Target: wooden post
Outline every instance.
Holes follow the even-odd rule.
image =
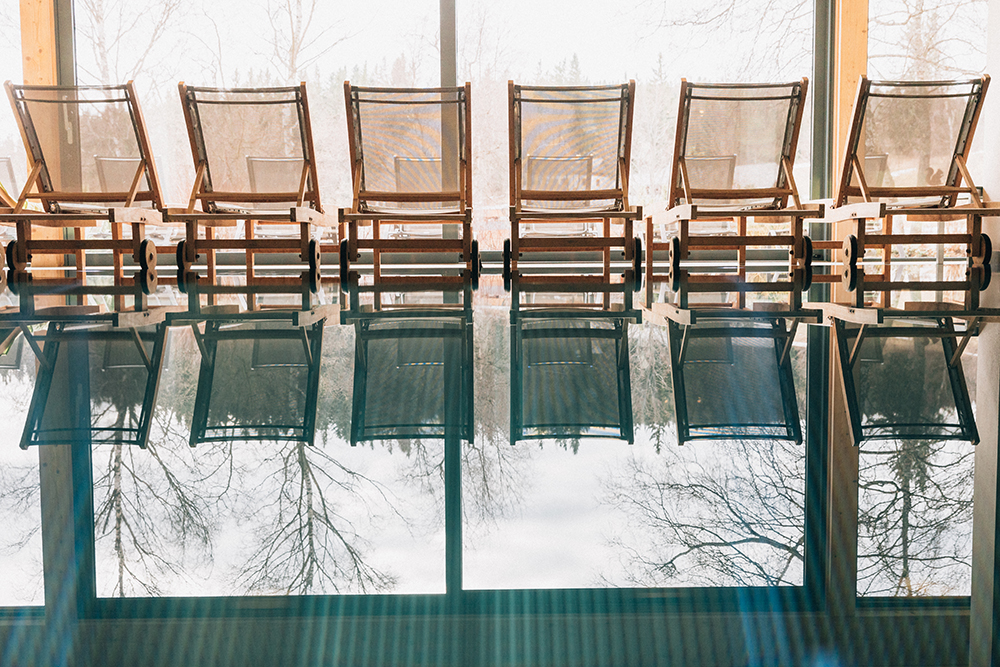
[[[843,661],[850,662],[854,645],[857,586],[858,512],[858,450],[852,443],[846,406],[842,390],[836,337],[831,335],[830,363],[828,467],[827,604],[835,643]],[[838,179],[844,159],[859,77],[865,74],[867,68],[868,0],[837,0],[834,4],[834,58],[832,111],[833,119],[833,173]],[[839,284],[833,283],[834,300],[846,297]],[[833,230],[832,238],[841,238],[847,231]],[[836,194],[839,183],[834,182],[832,192]]]
[[[974,479],[972,586],[970,620],[970,664],[974,667],[1000,667],[1000,553],[997,548],[1000,541],[998,466],[998,445],[1000,441],[1000,322],[986,325],[978,341],[977,394],[977,424],[981,439],[975,450]],[[979,142],[987,155],[995,155],[1000,148],[1000,108],[987,102],[983,109],[979,125]],[[985,160],[978,178],[989,199],[1000,197],[1000,167],[995,160]],[[989,0],[987,35],[996,35],[1000,28],[1000,0]],[[1000,62],[1000,45],[994,40],[987,40],[987,71],[995,71]],[[982,229],[994,239],[1000,238],[1000,221],[996,218],[982,218]],[[983,307],[996,307],[1000,301],[996,288],[992,287],[982,294]],[[994,260],[993,271],[999,268]]]

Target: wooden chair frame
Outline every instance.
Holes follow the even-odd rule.
[[[30,164],[26,182],[13,205],[0,209],[0,222],[16,224],[17,239],[8,244],[6,254],[10,283],[24,282],[31,278],[26,272],[34,254],[75,255],[77,278],[86,280],[86,251],[108,251],[112,253],[115,286],[131,281],[139,283],[147,293],[154,291],[157,284],[156,262],[158,250],[145,236],[145,224],[162,224],[163,199],[144,119],[132,81],[116,86],[82,86],[68,87],[15,85],[8,81],[4,85],[18,124]],[[79,132],[78,116],[74,113],[58,129],[40,127],[33,121],[28,105],[36,94],[63,96],[59,102],[50,99],[38,100],[63,104],[86,104],[88,100],[79,96],[90,91],[101,91],[109,96],[99,102],[123,102],[127,105],[138,150],[137,167],[128,190],[120,192],[84,192],[82,187],[63,186],[59,192],[53,189],[53,173],[60,168],[60,156],[44,155],[38,132]],[[32,238],[32,229],[40,228],[73,229],[73,239]],[[96,225],[100,219],[111,225],[112,239],[86,238],[85,229]],[[140,270],[134,278],[125,278],[123,259],[128,253]],[[131,225],[131,238],[123,238],[123,227]],[[28,205],[36,201],[44,211],[35,211]],[[147,203],[152,208],[140,208],[137,203]],[[122,202],[121,206],[108,206],[108,202]],[[61,137],[60,141],[69,145],[69,140]]]
[[[972,314],[965,312],[958,305],[948,308],[945,304],[919,303],[904,311],[872,308],[857,309],[841,304],[825,304],[824,309],[832,327],[836,359],[840,372],[840,389],[847,408],[849,432],[855,447],[867,440],[884,439],[913,439],[966,440],[974,445],[980,442],[970,396],[961,361],[962,354],[972,337],[977,335],[987,320],[996,322],[1000,309],[981,309]],[[863,339],[876,338],[900,338],[927,337],[940,339],[950,386],[957,411],[957,423],[937,424],[906,424],[903,431],[891,430],[894,425],[886,425],[882,427],[865,426],[853,373]],[[955,326],[956,320],[964,323],[964,330]]]
[[[632,287],[626,283],[619,283],[606,280],[601,284],[584,277],[572,283],[550,276],[533,276],[528,279],[516,273],[512,278],[510,319],[511,323],[511,401],[511,445],[523,440],[570,436],[609,438],[634,443],[628,336],[628,324],[642,323],[642,312],[632,306]],[[523,341],[527,338],[554,338],[573,337],[614,339],[616,345],[619,427],[617,433],[604,433],[587,430],[588,424],[565,424],[562,432],[525,433],[523,414],[524,355]],[[574,295],[588,293],[601,294],[600,302],[584,305],[545,302],[526,304],[520,298],[525,293],[560,293]],[[571,321],[611,322],[615,327],[592,330],[562,326]],[[611,305],[608,300],[612,293],[623,292],[623,303]],[[526,323],[550,322],[553,326],[544,328],[526,327]]]
[[[459,355],[445,355],[445,363],[458,363],[462,366],[455,377],[458,386],[449,385],[446,373],[445,410],[458,410],[461,416],[460,438],[471,443],[475,436],[474,409],[474,355],[472,293],[472,282],[468,279],[457,285],[452,281],[443,280],[435,284],[423,282],[390,286],[379,283],[370,286],[360,285],[355,280],[346,286],[347,300],[341,314],[341,324],[354,325],[356,334],[352,412],[351,445],[374,440],[406,438],[446,438],[447,424],[396,424],[379,433],[367,432],[365,425],[369,364],[368,341],[383,338],[443,338],[456,342],[461,348]],[[458,297],[455,304],[385,304],[381,297],[389,291],[410,294],[417,292],[440,292]],[[389,330],[371,329],[371,324],[386,321],[433,323],[435,328],[404,326]],[[373,295],[373,304],[361,304],[361,296],[369,293]]]
[[[163,366],[166,340],[165,311],[134,313],[105,312],[96,306],[55,306],[26,312],[18,311],[0,313],[0,323],[17,328],[31,347],[38,361],[38,373],[20,442],[21,450],[33,445],[68,444],[108,444],[121,443],[146,448]],[[84,426],[82,422],[90,420],[90,402],[86,406],[88,414],[79,413],[75,415],[82,425],[59,428],[51,428],[45,414],[60,355],[64,347],[69,350],[81,342],[85,344],[83,361],[65,362],[78,383],[89,384],[89,343],[97,342],[134,344],[148,373],[140,404],[139,421],[135,427],[110,427]],[[32,328],[46,326],[45,334],[37,334]],[[73,420],[72,410],[66,409],[59,412]],[[151,351],[145,348],[152,343]]]
[[[341,282],[346,284],[351,278],[351,266],[360,260],[362,251],[372,252],[372,275],[376,283],[386,278],[411,284],[449,282],[459,284],[470,278],[477,286],[481,268],[477,241],[472,238],[472,139],[471,84],[466,82],[464,86],[441,88],[377,88],[353,86],[346,80],[344,85],[353,190],[352,207],[339,209],[340,221],[347,226],[347,235],[340,245]],[[365,154],[361,139],[366,127],[360,104],[417,104],[413,102],[377,98],[397,94],[440,95],[440,100],[427,104],[458,105],[457,128],[457,189],[450,191],[375,191],[366,186]],[[456,253],[463,270],[460,275],[399,276],[383,272],[382,254],[391,253]],[[446,233],[440,238],[430,238],[420,234],[417,238],[386,238],[385,228],[402,230],[427,224],[459,229],[456,239]],[[457,202],[456,211],[425,211],[416,206],[409,210],[406,205],[429,204]],[[443,164],[444,156],[407,156],[396,156],[395,167],[398,173],[400,158]],[[371,239],[361,238],[360,227],[371,226]],[[375,202],[384,202],[390,206],[378,206]]]
[[[267,253],[296,253],[306,268],[302,275],[307,278],[313,291],[318,290],[322,278],[320,270],[322,246],[313,236],[315,228],[328,228],[339,224],[324,215],[318,185],[312,128],[305,82],[293,87],[224,89],[187,86],[183,81],[178,86],[195,169],[195,177],[186,209],[169,209],[165,216],[168,221],[183,223],[186,228],[185,240],[177,245],[178,284],[184,289],[199,277],[192,267],[204,250],[208,282],[216,283],[216,252],[220,250],[244,250],[247,284],[264,285],[283,281],[281,276],[258,276],[254,256]],[[215,95],[228,93],[239,95],[262,95],[285,96],[278,103],[295,103],[302,151],[302,173],[297,192],[278,192],[261,189],[250,192],[224,192],[213,189],[212,171],[200,116],[200,104],[242,104],[239,100],[228,102],[199,100],[199,94]],[[255,225],[259,223],[282,223],[299,226],[297,238],[255,237]],[[244,221],[244,239],[216,238],[215,228],[235,227],[240,220]],[[274,210],[274,204],[293,202],[286,210]],[[247,204],[272,205],[264,209],[243,208]],[[284,278],[289,284],[298,284],[300,276]]]
[[[676,288],[683,284],[682,308],[687,308],[686,291],[735,291],[738,295],[733,307],[746,308],[746,292],[760,291],[789,293],[788,311],[796,311],[802,308],[801,294],[812,282],[812,242],[804,232],[804,219],[823,216],[823,205],[802,203],[793,174],[793,168],[809,79],[785,84],[693,84],[682,78],[674,150],[668,211],[646,218],[646,284],[667,280]],[[773,188],[736,188],[731,183],[737,155],[687,157],[686,152],[692,101],[701,99],[723,101],[789,101],[780,158]],[[763,284],[748,282],[747,262],[749,249],[761,246],[787,246],[789,250],[788,280]],[[736,250],[738,267],[735,273],[715,274],[703,273],[691,274],[681,265],[699,250]],[[729,159],[730,187],[698,188],[688,177],[689,160]],[[691,222],[722,222],[736,225],[735,235],[691,234]],[[764,235],[747,233],[750,219],[756,222],[790,224],[790,234]],[[678,236],[656,241],[656,226],[677,224]],[[657,274],[654,265],[654,253],[667,254],[667,274]],[[695,200],[718,200],[726,203],[719,207],[701,206]],[[787,88],[788,92],[776,92],[776,88]]]
[[[523,285],[536,277],[518,269],[518,263],[530,259],[524,253],[562,253],[602,252],[602,273],[594,275],[568,275],[565,279],[571,282],[586,280],[599,285],[611,278],[612,249],[622,249],[624,261],[631,263],[631,273],[625,276],[626,282],[635,284],[641,277],[641,242],[633,234],[633,222],[642,218],[642,208],[630,206],[628,189],[635,91],[634,80],[622,85],[579,87],[524,86],[508,81],[510,204],[511,234],[504,246],[504,278],[506,288],[515,276],[520,276]],[[560,104],[621,101],[621,110],[617,146],[616,182],[612,188],[571,190],[548,190],[526,189],[522,182],[522,170],[530,160],[544,158],[571,161],[585,156],[537,156],[524,154],[521,133],[522,103],[537,101],[530,98],[533,93],[559,93],[586,92],[606,96],[578,100],[568,99],[558,100]],[[532,210],[527,201],[567,202],[610,199],[611,205],[604,207],[573,207]],[[545,225],[577,225],[592,229],[593,233],[570,236],[563,234],[544,234]],[[622,230],[621,237],[613,234],[612,221],[620,222]],[[552,281],[551,275],[539,280]]]
[[[850,304],[856,308],[866,307],[866,292],[879,292],[879,307],[889,306],[892,291],[904,290],[961,291],[965,293],[964,310],[971,312],[979,308],[979,294],[990,282],[991,271],[989,261],[992,243],[982,231],[982,218],[1000,216],[1000,209],[990,207],[983,201],[966,165],[990,77],[985,76],[967,81],[923,81],[917,82],[873,81],[861,76],[853,110],[851,128],[839,177],[835,207],[827,210],[825,222],[840,223],[840,240],[819,243],[816,247],[835,251],[843,266],[842,274],[816,277],[823,282],[841,282],[850,295]],[[875,163],[863,154],[862,132],[869,100],[874,97],[925,99],[963,96],[968,98],[946,177],[941,185],[897,187],[870,181],[865,169]],[[903,281],[890,279],[893,247],[910,244],[960,244],[965,246],[970,263],[965,279],[957,281]],[[895,233],[894,220],[898,215],[925,221],[966,220],[966,230],[961,233]],[[868,248],[882,251],[881,273],[868,275],[860,265]],[[934,198],[934,204],[912,203],[905,200],[914,197]],[[870,227],[877,220],[882,220],[882,232],[876,232]],[[959,195],[969,196],[969,205],[958,205]],[[886,203],[879,198],[904,198],[900,203]],[[962,90],[936,92],[940,88],[957,88]],[[852,203],[850,198],[861,198],[862,202]]]
[[[653,294],[662,283],[648,282],[643,307],[651,322],[667,327],[673,391],[678,429],[678,444],[701,439],[778,439],[802,442],[790,356],[792,345],[800,324],[819,323],[823,314],[821,310],[803,305],[796,289],[790,290],[793,297],[788,304],[763,302],[750,308],[722,300],[713,304],[689,304],[689,294],[736,292],[741,297],[750,292],[774,291],[771,283],[748,282],[735,275],[728,281],[721,281],[717,275],[702,281],[702,276],[682,270],[667,281],[674,296],[674,302],[658,302]],[[719,426],[693,424],[689,421],[686,405],[685,363],[689,341],[696,338],[732,339],[736,337],[767,337],[774,341],[776,370],[779,378],[782,405],[785,417],[784,424],[732,424],[728,433],[721,431]],[[801,285],[802,269],[797,269],[793,274],[792,286]]]

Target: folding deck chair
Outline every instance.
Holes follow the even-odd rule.
[[[166,330],[164,309],[111,311],[92,301],[86,304],[10,309],[0,312],[0,327],[5,331],[17,331],[30,346],[38,362],[38,369],[27,418],[20,442],[22,450],[34,445],[65,444],[121,444],[145,448],[150,434],[151,421],[165,358]],[[17,294],[22,306],[38,286],[28,281]],[[93,287],[85,293],[75,294],[79,299],[94,295]]]
[[[801,292],[811,284],[812,243],[804,231],[804,219],[823,215],[822,205],[803,205],[794,180],[793,166],[808,84],[807,79],[783,84],[694,84],[682,79],[668,209],[646,219],[646,283],[667,280],[677,285],[693,252],[735,251],[735,271],[700,273],[685,282],[692,288],[699,282],[712,292],[727,282],[739,282],[745,290],[757,289],[750,279],[755,271],[748,268],[748,255],[768,246],[788,249],[787,276],[782,280],[769,282],[758,289],[789,293],[793,310],[801,304]],[[668,260],[667,275],[654,273],[654,253],[666,251]],[[745,291],[739,291],[734,307],[745,307]]]
[[[75,254],[77,276],[82,279],[86,274],[86,253],[93,251],[111,251],[115,285],[125,284],[123,257],[129,254],[139,269],[134,279],[147,293],[155,290],[157,283],[157,248],[145,235],[145,224],[161,224],[162,196],[146,128],[133,85],[64,87],[15,85],[8,81],[5,86],[21,131],[30,164],[26,182],[13,205],[0,210],[0,222],[15,223],[18,237],[7,245],[5,256],[11,285],[16,286],[31,278],[25,271],[34,256]],[[41,227],[74,230],[74,239],[36,238]],[[110,224],[110,238],[88,237],[84,229],[95,227],[100,220]],[[116,162],[116,178],[106,178],[106,161]],[[131,237],[124,237],[124,228],[131,228]]]
[[[303,305],[245,311],[239,304],[203,305],[200,299],[200,292],[234,293],[222,286],[193,283],[188,291],[188,310],[167,314],[167,325],[172,327],[189,326],[193,331],[201,356],[190,440],[191,447],[201,443],[240,440],[314,443],[324,327],[335,312],[336,305],[309,305],[310,286],[308,278],[302,277]]]
[[[834,207],[827,211],[825,221],[839,225],[841,243],[822,243],[825,248],[839,249],[844,271],[840,279],[857,308],[866,305],[866,293],[879,292],[881,306],[891,306],[886,300],[890,292],[907,289],[940,291],[955,290],[965,292],[969,309],[976,309],[980,292],[990,283],[992,243],[982,231],[982,217],[1000,215],[1000,209],[986,207],[966,165],[989,78],[985,76],[974,80],[945,82],[881,82],[861,77]],[[964,277],[958,280],[892,280],[893,258],[909,247],[920,244],[960,245],[970,262]],[[868,255],[880,254],[881,272],[867,275],[859,264]],[[941,230],[945,222],[965,220],[964,229]]]
[[[643,305],[649,322],[666,326],[678,444],[696,440],[786,440],[799,443],[803,440],[796,395],[792,359],[793,343],[800,323],[820,323],[821,309],[764,301],[740,308],[734,303],[729,292],[706,292],[707,283],[690,283],[699,276],[682,270],[680,277],[646,284],[650,293]],[[716,290],[730,288],[736,292],[747,285],[737,280],[727,286],[714,285]]]
[[[843,239],[822,245],[837,251],[844,271],[830,277],[837,297],[823,308],[833,327],[843,395],[848,409],[850,432],[856,446],[867,440],[979,440],[961,360],[962,352],[987,320],[995,319],[1000,310],[980,306],[980,294],[991,281],[991,242],[981,229],[983,217],[1000,215],[1000,209],[986,207],[966,165],[989,77],[964,81],[940,82],[879,82],[861,78],[834,208],[827,210],[825,220],[836,225],[834,238]],[[958,266],[943,266],[933,280],[907,274],[906,246],[931,245],[943,255],[959,250]],[[861,261],[879,262],[881,270],[867,276]],[[923,387],[918,396],[899,388],[911,385]],[[932,300],[919,300],[930,292]]]
[[[373,440],[455,438],[468,442],[475,438],[474,406],[472,286],[471,279],[460,284],[450,282],[414,284],[398,290],[390,304],[378,284],[367,290],[353,281],[347,288],[349,300],[341,314],[341,324],[354,324],[356,336],[351,435],[351,445]],[[373,303],[363,303],[367,292],[374,295]]]
[[[205,251],[208,282],[216,282],[216,252],[220,250],[244,251],[247,284],[296,282],[299,276],[259,275],[255,259],[259,253],[296,253],[314,292],[321,282],[321,235],[337,224],[323,214],[317,179],[313,139],[305,83],[293,87],[229,89],[190,87],[181,82],[179,87],[196,173],[187,208],[167,211],[167,220],[186,223],[186,237],[177,247],[178,283],[183,290],[198,277],[193,265]],[[243,220],[243,238],[218,238],[215,229],[235,226]]]
[[[632,286],[605,281],[604,288],[593,281],[569,286],[561,281],[524,280],[516,274],[512,279],[511,332],[511,443],[532,439],[563,438],[608,438],[634,442],[628,335],[629,324],[642,322],[641,312],[632,306]],[[621,301],[609,301],[614,292],[623,292]]]
[[[340,221],[347,224],[347,236],[340,244],[341,283],[347,284],[352,267],[361,259],[360,251],[371,251],[373,281],[411,283],[424,279],[439,283],[443,277],[457,284],[468,278],[477,285],[481,269],[478,245],[472,234],[472,165],[470,85],[452,88],[366,88],[344,83],[353,188],[352,207],[340,210]],[[454,265],[456,259],[462,270],[439,269],[432,275],[403,277],[383,263],[383,256],[392,253],[440,254],[430,260],[436,264]]]
[[[511,234],[504,244],[504,281],[507,288],[513,276],[520,273],[524,282],[532,280],[531,260],[558,264],[560,258],[547,253],[601,253],[600,273],[587,275],[578,269],[553,269],[573,280],[581,276],[599,283],[611,277],[612,250],[620,249],[628,266],[630,284],[641,280],[641,241],[632,235],[633,221],[642,217],[641,208],[629,205],[628,184],[635,81],[620,85],[585,87],[547,87],[518,85],[508,82],[509,119]]]

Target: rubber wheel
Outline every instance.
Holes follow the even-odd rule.
[[[813,268],[811,264],[807,264],[802,270],[803,271],[802,282],[802,286],[801,291],[804,292],[809,290],[812,284],[813,280]]]
[[[852,292],[856,290],[858,285],[859,274],[857,266],[853,264],[849,264],[843,271],[842,278],[842,285],[847,291]]]
[[[503,272],[503,276],[505,283],[505,289],[509,292],[509,283],[511,278],[512,270],[511,266],[512,262],[512,258],[511,239],[505,239],[503,249],[503,259],[504,263]]]
[[[319,268],[321,264],[321,256],[320,245],[316,239],[310,239],[308,246],[308,263],[310,272],[314,272],[319,273]]]
[[[643,248],[641,239],[638,237],[634,237],[633,262],[634,282],[633,291],[637,292],[641,289],[642,279],[642,254]]]
[[[842,250],[844,263],[851,265],[855,265],[859,256],[859,243],[857,237],[853,235],[848,235],[843,242]]]
[[[991,280],[992,269],[990,263],[985,263],[982,265],[983,273],[982,279],[980,285],[980,291],[985,291],[989,287]]]
[[[136,273],[136,279],[143,293],[148,295],[155,292],[158,284],[158,276],[156,270],[153,268],[145,268]]]
[[[509,293],[511,290],[511,278],[508,274],[503,277],[503,287],[504,291]]]
[[[805,267],[811,267],[813,259],[813,244],[811,238],[808,236],[803,236],[803,249],[804,247],[803,263]]]
[[[158,259],[156,245],[149,239],[143,239],[139,245],[139,262],[140,268],[144,271],[148,269],[156,269]]]
[[[306,278],[309,282],[309,291],[314,294],[319,291],[319,287],[322,283],[323,277],[320,273],[318,265],[315,269],[309,269],[306,273]]]
[[[978,283],[978,291],[985,291],[991,282],[991,278],[992,270],[989,264],[977,264],[970,267],[967,272],[968,279],[974,283],[974,287]]]
[[[26,262],[17,260],[17,241],[12,239],[8,244],[5,250],[6,262],[8,267],[16,271],[23,271],[28,267]]]
[[[29,283],[31,279],[31,275],[27,272],[14,269],[9,269],[7,273],[7,286],[13,294],[19,294],[21,287]]]
[[[470,274],[472,283],[474,288],[478,288],[479,280],[482,270],[480,253],[478,240],[472,240],[471,245],[471,270]]]
[[[339,265],[340,280],[341,284],[347,284],[349,271],[348,241],[345,239],[340,242],[339,251]]]
[[[975,263],[982,264],[988,264],[992,254],[992,243],[990,237],[984,233],[980,235],[980,241],[977,248],[974,249],[973,256]]]
[[[181,274],[189,272],[192,265],[193,264],[185,259],[187,243],[185,239],[178,242],[176,250],[176,263]]]

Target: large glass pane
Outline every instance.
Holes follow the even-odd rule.
[[[21,450],[18,446],[28,410],[35,374],[36,360],[22,336],[12,342],[4,342],[0,362],[0,422],[6,425],[0,437],[0,519],[4,526],[0,540],[0,607],[44,604],[41,535],[41,514],[39,490],[39,461],[37,449]]]

